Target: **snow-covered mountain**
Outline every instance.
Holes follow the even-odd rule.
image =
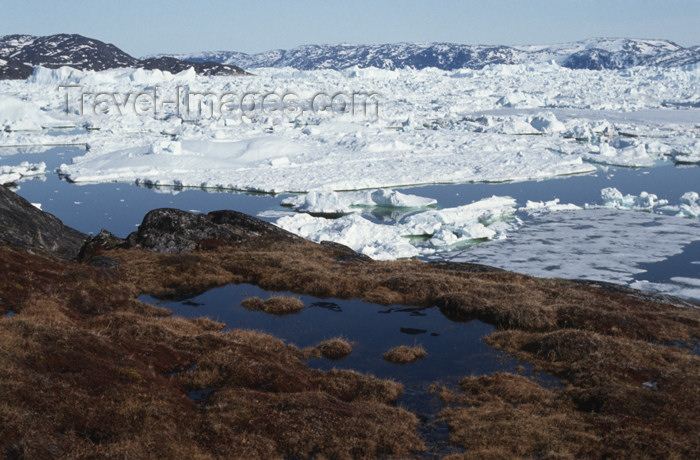
[[[50,36],[36,37],[25,35],[11,35],[0,38],[0,56],[5,56],[23,62],[50,68],[68,66],[83,70],[102,70],[121,67],[134,67],[140,61],[115,46],[93,39],[74,34],[59,34]]]
[[[34,66],[53,68],[68,66],[83,70],[101,70],[124,67],[130,67],[179,72],[191,66],[200,75],[243,75],[247,73],[241,68],[278,67],[291,67],[303,70],[322,69],[340,69],[356,66],[389,69],[434,67],[445,70],[465,68],[478,69],[494,64],[523,64],[554,61],[565,67],[576,69],[620,69],[638,66],[674,67],[700,63],[700,46],[685,48],[667,40],[617,39],[601,38],[556,45],[504,46],[451,44],[447,43],[408,43],[369,45],[306,45],[287,50],[274,50],[256,54],[228,51],[175,55],[160,55],[138,60],[111,44],[74,34],[59,34],[50,36],[12,35],[0,37],[0,79],[24,79],[31,73]]]
[[[271,67],[291,67],[303,70],[322,69],[339,69],[356,66],[389,69],[408,67],[418,68],[433,67],[445,70],[464,68],[479,69],[491,64],[507,64],[532,63],[554,61],[565,67],[576,69],[619,69],[637,66],[651,66],[672,67],[700,63],[700,47],[684,48],[670,41],[616,38],[597,38],[577,42],[554,45],[509,46],[469,45],[446,43],[433,43],[425,44],[407,43],[372,45],[306,45],[287,50],[274,50],[256,54],[249,54],[233,51],[206,52],[193,54],[172,55],[177,58],[195,62],[210,61],[236,65],[246,68]]]
[[[32,74],[34,69],[32,65],[25,64],[21,61],[10,59],[4,59],[0,58],[0,80],[15,79],[26,79]]]
[[[67,66],[82,70],[93,70],[97,71],[114,68],[126,67],[152,69],[174,72],[179,72],[193,66],[196,72],[203,75],[240,75],[246,72],[234,65],[199,61],[197,63],[187,62],[176,58],[166,57],[143,60],[135,58],[113,45],[94,39],[75,34],[58,34],[49,36],[38,37],[29,35],[11,35],[0,37],[0,79],[9,79],[26,78],[32,71],[34,66],[53,68]]]

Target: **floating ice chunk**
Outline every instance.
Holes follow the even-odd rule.
[[[644,191],[638,196],[630,195],[624,195],[617,189],[613,187],[601,189],[601,197],[603,202],[602,207],[618,209],[627,209],[648,211],[652,211],[654,207],[667,205],[668,201],[663,199],[659,200],[657,195],[648,193]]]
[[[358,215],[350,215],[337,219],[328,219],[320,217],[313,217],[307,214],[296,214],[278,219],[275,224],[286,230],[316,242],[327,241],[333,241],[347,246],[363,254],[378,260],[413,257],[419,255],[421,250],[402,237],[398,228],[394,226],[377,224]]]
[[[371,192],[371,199],[375,206],[384,207],[410,209],[424,208],[437,204],[437,200],[410,194],[404,194],[395,190],[382,189]]]
[[[366,193],[348,192],[344,193],[328,192],[316,192],[312,191],[304,195],[298,195],[285,198],[280,204],[291,207],[298,211],[323,214],[340,213],[347,213],[352,212],[351,206],[356,205],[359,201],[365,205]]]
[[[393,225],[378,224],[354,214],[335,219],[329,219],[302,214],[281,217],[275,224],[284,229],[317,242],[328,240],[344,244],[361,253],[377,259],[390,259],[432,254],[437,248],[446,248],[461,244],[467,244],[476,240],[504,238],[507,231],[518,225],[518,220],[512,216],[515,211],[515,200],[509,197],[498,197],[494,196],[468,205],[451,208],[418,212]],[[424,240],[406,237],[428,237],[427,242]]]
[[[441,228],[435,232],[429,241],[433,246],[441,247],[446,246],[454,246],[463,243],[467,243],[475,240],[490,239],[494,239],[498,235],[496,231],[478,222],[465,223],[460,226],[446,226]]]
[[[530,120],[530,125],[538,131],[544,133],[558,133],[566,130],[566,126],[556,118],[554,114],[550,112],[546,113],[537,115]]]
[[[682,143],[680,142],[675,144],[672,153],[673,158],[676,163],[689,164],[700,163],[700,140],[693,140]]]
[[[528,200],[525,207],[518,208],[522,211],[532,215],[546,212],[579,210],[583,208],[576,205],[568,203],[563,205],[557,197],[556,199],[544,202],[540,201],[536,202]]]
[[[40,203],[31,203],[34,207],[40,210],[42,209],[42,204]]]
[[[419,209],[435,205],[437,201],[433,199],[412,195],[407,195],[395,190],[380,189],[373,191],[343,192],[310,192],[305,195],[292,196],[283,200],[281,205],[293,207],[297,211],[316,213],[345,213],[356,212],[363,208],[379,207],[405,209]]]
[[[15,166],[0,166],[0,184],[15,182],[25,177],[44,174],[46,171],[46,165],[44,162],[36,163],[23,162]]]
[[[499,220],[512,219],[515,211],[516,200],[510,197],[503,197],[494,196],[473,203],[457,207],[422,212],[408,216],[401,222],[404,231],[411,235],[433,235],[445,226],[453,229],[464,228],[469,225],[476,223],[487,225]]]
[[[700,217],[700,195],[696,192],[687,192],[679,199],[680,203],[679,210],[680,208],[679,216],[688,217]]]
[[[235,182],[228,182],[240,175],[240,170],[253,167],[271,168],[289,164],[288,157],[297,155],[302,149],[287,139],[270,136],[239,141],[223,141],[207,139],[195,139],[178,141],[160,140],[146,146],[135,147],[102,153],[99,146],[94,148],[86,156],[73,158],[71,165],[62,164],[58,170],[76,182],[134,180],[155,185],[203,186],[233,188],[237,188]],[[216,175],[222,182],[201,180]]]
[[[630,143],[623,141],[618,141],[619,138],[610,144],[603,142],[596,146],[591,146],[589,152],[583,154],[584,159],[603,164],[632,167],[650,167],[654,165],[655,161],[648,153],[645,144],[641,143]]]

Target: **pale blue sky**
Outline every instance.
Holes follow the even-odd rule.
[[[147,54],[223,50],[255,52],[315,43],[357,43],[426,42],[440,41],[473,44],[547,44],[597,37],[659,38],[672,40],[683,46],[700,45],[700,0],[512,0],[448,1],[428,0],[331,2],[327,0],[292,1],[215,1],[203,2],[172,0],[166,2],[141,0],[104,1],[3,0],[0,15],[0,35],[19,33],[45,35],[63,32],[80,34],[112,43],[138,58]]]

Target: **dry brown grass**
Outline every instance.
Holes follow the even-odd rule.
[[[337,337],[325,341],[317,345],[317,348],[322,356],[328,359],[337,360],[344,358],[352,352],[352,345],[348,341],[341,337]]]
[[[700,427],[694,415],[700,412],[700,359],[682,348],[661,345],[669,341],[700,340],[700,311],[669,306],[610,291],[560,281],[412,261],[381,262],[349,261],[346,251],[298,240],[280,241],[262,238],[229,245],[212,245],[187,255],[154,254],[141,250],[116,249],[104,254],[121,262],[114,270],[61,262],[0,246],[0,312],[16,311],[14,318],[0,320],[0,420],[0,453],[38,458],[84,456],[221,458],[226,457],[400,457],[421,449],[414,416],[391,405],[402,391],[399,384],[347,371],[311,371],[302,360],[306,353],[272,337],[249,331],[220,332],[220,323],[164,318],[165,311],[136,302],[139,293],[162,295],[194,294],[223,284],[249,282],[265,289],[326,297],[359,298],[383,304],[436,306],[454,320],[480,319],[500,329],[487,342],[567,380],[564,390],[543,390],[522,377],[495,376],[463,380],[459,393],[442,392],[455,406],[443,414],[451,425],[453,442],[469,447],[467,454],[486,457],[695,458],[700,451]],[[196,403],[184,396],[189,391],[211,390],[205,401]],[[644,388],[646,382],[656,383],[656,390]]]
[[[18,313],[12,318],[0,318],[0,421],[0,457],[37,458],[105,457],[134,458],[265,458],[326,456],[351,457],[402,456],[424,448],[416,432],[417,420],[413,415],[392,405],[402,390],[399,384],[347,371],[324,372],[309,369],[301,359],[301,351],[270,336],[252,331],[220,332],[223,325],[206,319],[190,320],[166,317],[167,311],[134,301],[138,288],[117,278],[117,272],[57,261],[0,246],[0,306]],[[206,400],[194,402],[185,395],[192,390],[207,390]]]
[[[512,374],[498,373],[489,376],[464,378],[460,383],[460,393],[441,388],[440,395],[442,400],[453,405],[439,415],[450,423],[450,440],[465,448],[465,454],[458,457],[479,459],[484,458],[599,458],[603,452],[596,451],[600,445],[601,439],[592,432],[583,415],[575,410],[572,403],[555,391],[546,389],[524,377]]]
[[[299,299],[295,297],[285,296],[275,296],[264,300],[257,297],[254,297],[246,299],[241,302],[242,306],[249,310],[262,311],[266,313],[277,315],[284,315],[297,313],[306,308],[303,302]]]
[[[700,452],[697,423],[688,416],[700,411],[697,396],[672,384],[671,376],[682,376],[683,388],[690,389],[700,386],[700,377],[679,369],[679,365],[698,369],[697,359],[685,351],[657,344],[671,341],[700,340],[700,311],[669,306],[640,299],[623,292],[615,292],[558,280],[537,279],[523,275],[409,261],[381,262],[343,262],[343,255],[329,248],[302,241],[289,242],[265,241],[240,247],[229,247],[198,254],[202,278],[187,280],[187,285],[208,285],[226,279],[252,283],[271,290],[284,290],[323,297],[357,297],[383,304],[399,303],[409,305],[438,306],[445,315],[454,320],[477,319],[495,325],[502,331],[489,339],[491,344],[568,380],[572,386],[559,398],[570,403],[550,407],[549,414],[567,417],[584,415],[591,436],[600,442],[590,441],[591,449],[620,457],[661,455],[663,445],[669,446],[666,455],[682,457]],[[142,289],[167,286],[174,291],[181,279],[163,278],[154,269],[154,281],[140,280],[141,274],[153,269],[130,262],[134,252],[111,255],[121,259],[123,274]],[[636,405],[655,412],[657,404],[643,401],[659,399],[659,391],[639,390],[645,381],[657,381],[657,376],[667,376],[660,388],[674,388],[662,398],[666,408],[642,419]],[[685,355],[685,360],[660,358],[650,362],[636,351],[648,346]],[[570,340],[553,343],[555,334],[586,339],[556,359],[552,359],[572,345]],[[519,429],[523,439],[537,435],[537,424],[529,425],[523,422]],[[607,347],[625,357],[624,363],[610,367],[612,353],[601,353]],[[498,446],[498,430],[494,428],[490,438],[492,446]],[[493,451],[517,455],[512,449],[505,447]],[[626,341],[633,343],[629,349],[615,348]],[[561,444],[559,452],[577,451]]]
[[[613,457],[674,458],[692,458],[700,451],[700,421],[696,416],[700,407],[700,393],[697,386],[700,381],[700,358],[681,348],[667,346],[621,337],[613,337],[583,330],[562,330],[548,333],[526,333],[518,331],[504,331],[487,338],[490,343],[566,378],[570,385],[561,393],[583,417],[600,439],[599,449]]]
[[[392,363],[399,364],[405,364],[414,362],[424,357],[428,354],[421,345],[411,346],[402,345],[397,347],[396,347],[389,350],[383,354],[383,359]]]

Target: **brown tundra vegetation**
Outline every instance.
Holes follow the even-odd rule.
[[[453,321],[477,319],[497,326],[497,332],[486,338],[488,343],[563,379],[563,387],[547,388],[524,376],[504,373],[465,377],[456,389],[443,387],[437,374],[434,389],[447,405],[441,416],[449,425],[451,443],[464,448],[464,458],[698,458],[700,444],[700,358],[687,347],[700,341],[700,312],[694,304],[609,285],[598,286],[555,279],[541,279],[475,265],[426,263],[413,260],[382,262],[369,260],[337,245],[319,245],[285,234],[253,219],[213,213],[196,219],[222,227],[183,252],[156,252],[147,248],[157,237],[143,233],[125,240],[95,237],[83,249],[80,262],[12,242],[0,243],[0,453],[8,458],[108,457],[127,458],[394,458],[426,455],[416,416],[394,404],[402,390],[400,384],[345,370],[321,371],[309,369],[304,360],[309,354],[264,333],[224,329],[224,325],[205,319],[189,320],[171,317],[168,311],[136,300],[143,293],[165,296],[200,292],[230,283],[252,283],[267,289],[324,297],[359,298],[376,303],[436,306]]]

